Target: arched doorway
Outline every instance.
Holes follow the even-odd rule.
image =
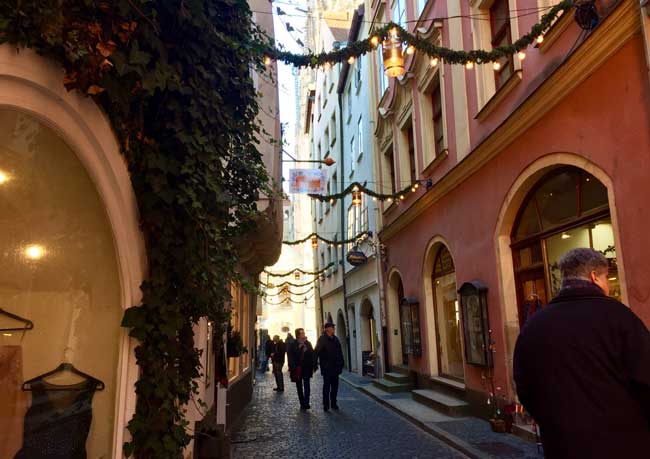
[[[511,233],[511,243],[520,327],[533,314],[544,307],[560,290],[561,280],[558,262],[562,255],[574,248],[587,247],[600,251],[608,258],[609,266],[610,295],[619,299],[621,294],[614,234],[608,200],[607,188],[594,176],[582,169],[570,165],[552,170],[539,179],[529,192],[520,208]]]
[[[4,310],[33,322],[33,330],[5,332],[0,337],[3,360],[9,359],[0,378],[21,383],[68,363],[103,383],[103,390],[94,390],[95,386],[76,387],[81,395],[66,409],[73,409],[85,400],[92,404],[92,424],[87,437],[84,432],[70,432],[77,441],[85,443],[88,457],[114,457],[121,448],[113,443],[118,379],[118,359],[123,337],[120,325],[122,314],[122,291],[113,233],[106,207],[85,168],[75,153],[57,133],[31,116],[16,110],[0,109],[0,253],[4,255],[0,272],[0,305]],[[24,392],[18,390],[6,398],[13,404],[8,437],[11,442],[0,447],[0,456],[13,457],[23,440],[22,426],[30,421]],[[60,372],[40,384],[70,385],[80,381],[68,372]],[[0,328],[15,327],[15,323],[6,324],[6,314],[0,324]]]
[[[367,299],[363,301],[360,311],[361,329],[360,341],[363,366],[362,373],[376,376],[376,367],[379,338],[374,315],[374,309],[372,303]]]
[[[432,276],[432,288],[434,300],[438,365],[440,375],[461,381],[464,380],[464,366],[461,333],[461,326],[459,305],[457,295],[455,268],[453,260],[449,251],[446,246],[441,244],[436,254],[434,264]]]
[[[387,348],[388,354],[388,362],[392,365],[408,365],[408,355],[404,353],[405,348],[402,341],[403,341],[400,318],[400,305],[401,301],[404,297],[404,289],[400,274],[394,270],[389,277],[387,293],[387,315],[388,337],[388,344]]]
[[[342,347],[342,351],[344,356],[345,366],[347,368],[349,368],[348,335],[345,319],[343,312],[339,310],[337,315],[336,330],[336,336],[338,337]]]

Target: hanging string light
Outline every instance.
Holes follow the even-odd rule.
[[[362,202],[362,192],[357,189],[352,191],[352,204],[355,206],[361,206]]]
[[[356,192],[361,200],[363,193],[373,198],[373,200],[378,200],[392,202],[393,200],[404,199],[410,193],[414,193],[418,190],[421,180],[419,180],[394,193],[388,194],[378,193],[368,188],[364,185],[358,182],[354,182],[347,187],[346,189],[339,193],[326,195],[312,194],[307,195],[314,199],[323,202],[331,201],[332,199],[337,200],[343,199],[351,194],[354,201]]]
[[[403,45],[401,40],[397,33],[396,29],[393,30],[386,39],[384,39],[382,43],[382,55],[385,75],[389,77],[398,77],[404,75],[406,72],[404,65],[404,58],[402,49]]]
[[[312,248],[318,248],[318,238],[315,234],[311,236],[311,242]]]
[[[273,277],[286,277],[294,274],[294,277],[296,274],[309,275],[318,275],[325,271],[334,265],[334,262],[330,263],[322,269],[315,271],[306,271],[299,268],[294,269],[283,273],[277,273],[269,272],[266,268],[263,272],[268,276]],[[298,280],[300,279],[295,279]]]
[[[291,241],[283,241],[283,244],[288,245],[298,245],[307,241],[311,241],[312,248],[317,248],[320,240],[330,246],[335,246],[339,247],[343,244],[354,243],[358,242],[372,236],[372,232],[368,231],[364,231],[351,238],[343,240],[331,240],[317,234],[318,233],[313,233],[309,235],[304,238]]]

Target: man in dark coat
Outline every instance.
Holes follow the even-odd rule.
[[[562,278],[562,286],[558,296],[541,311],[534,314],[525,325],[517,341],[514,357],[514,377],[520,401],[539,425],[546,459],[601,459],[650,457],[650,334],[641,320],[626,306],[608,296],[608,261],[602,254],[591,249],[576,249],[567,253],[559,262]]]
[[[286,350],[285,344],[277,334],[273,338],[274,347],[271,356],[273,367],[273,373],[275,377],[276,383],[276,387],[273,391],[284,392],[284,382],[282,370],[285,362],[285,358]]]
[[[344,366],[344,358],[340,341],[334,334],[335,328],[333,323],[329,322],[324,325],[324,332],[319,339],[314,352],[320,365],[321,371],[323,378],[323,407],[325,412],[329,411],[330,405],[332,409],[338,410],[337,397],[339,377]]]
[[[271,358],[271,354],[273,353],[274,344],[269,334],[268,336],[267,334],[266,338],[264,350],[264,355],[265,353],[264,359],[265,359],[263,363],[263,371],[265,372],[269,370],[268,363],[269,359]]]

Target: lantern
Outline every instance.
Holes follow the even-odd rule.
[[[298,270],[297,269],[294,273],[294,279],[296,280],[300,280],[301,278],[301,272]]]
[[[316,235],[312,235],[311,238],[311,242],[312,248],[318,248],[318,239]]]
[[[362,203],[362,192],[358,190],[353,190],[352,193],[352,204],[356,206],[360,206]]]
[[[395,34],[390,34],[389,37],[384,40],[382,44],[382,54],[385,71],[385,75],[389,77],[396,77],[404,75],[406,73],[404,65],[404,58],[402,50],[402,40]]]

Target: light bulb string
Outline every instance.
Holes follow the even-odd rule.
[[[281,50],[271,45],[267,51],[267,56],[275,60],[299,67],[308,67],[315,68],[326,64],[330,66],[334,63],[347,61],[351,57],[358,57],[374,51],[378,43],[388,37],[398,35],[401,41],[432,58],[441,59],[450,64],[485,63],[493,62],[522,51],[532,44],[550,28],[558,16],[574,6],[574,0],[563,0],[543,15],[539,22],[532,26],[531,30],[511,44],[496,47],[489,51],[478,49],[468,51],[452,49],[436,45],[425,39],[420,38],[410,33],[398,24],[391,22],[380,28],[373,31],[369,37],[363,40],[350,43],[344,48],[337,50],[315,54],[297,54]]]
[[[315,287],[312,285],[310,288],[303,292],[292,292],[292,291],[288,289],[288,287],[280,289],[279,291],[275,293],[271,293],[263,292],[262,296],[267,297],[277,296],[285,294],[296,296],[302,296],[307,294],[314,290]],[[272,287],[275,288],[277,287]]]
[[[268,276],[273,277],[286,277],[292,275],[299,271],[303,275],[319,275],[324,272],[331,267],[334,266],[334,262],[330,263],[322,269],[315,271],[306,271],[299,268],[283,273],[274,273],[269,271],[265,269],[263,272]],[[304,242],[306,241],[301,241]]]
[[[368,188],[364,185],[358,182],[353,182],[340,193],[326,195],[310,194],[308,196],[321,202],[342,199],[355,192],[360,192],[381,201],[403,199],[408,193],[416,191],[422,183],[426,183],[426,180],[417,180],[396,193],[385,194],[377,192]]]
[[[283,244],[288,245],[297,245],[313,239],[314,237],[318,240],[326,243],[330,245],[336,245],[352,243],[357,242],[362,239],[364,239],[371,235],[371,231],[364,231],[351,238],[342,240],[331,240],[322,236],[317,233],[312,233],[307,236],[303,238],[292,241],[283,241]]]

